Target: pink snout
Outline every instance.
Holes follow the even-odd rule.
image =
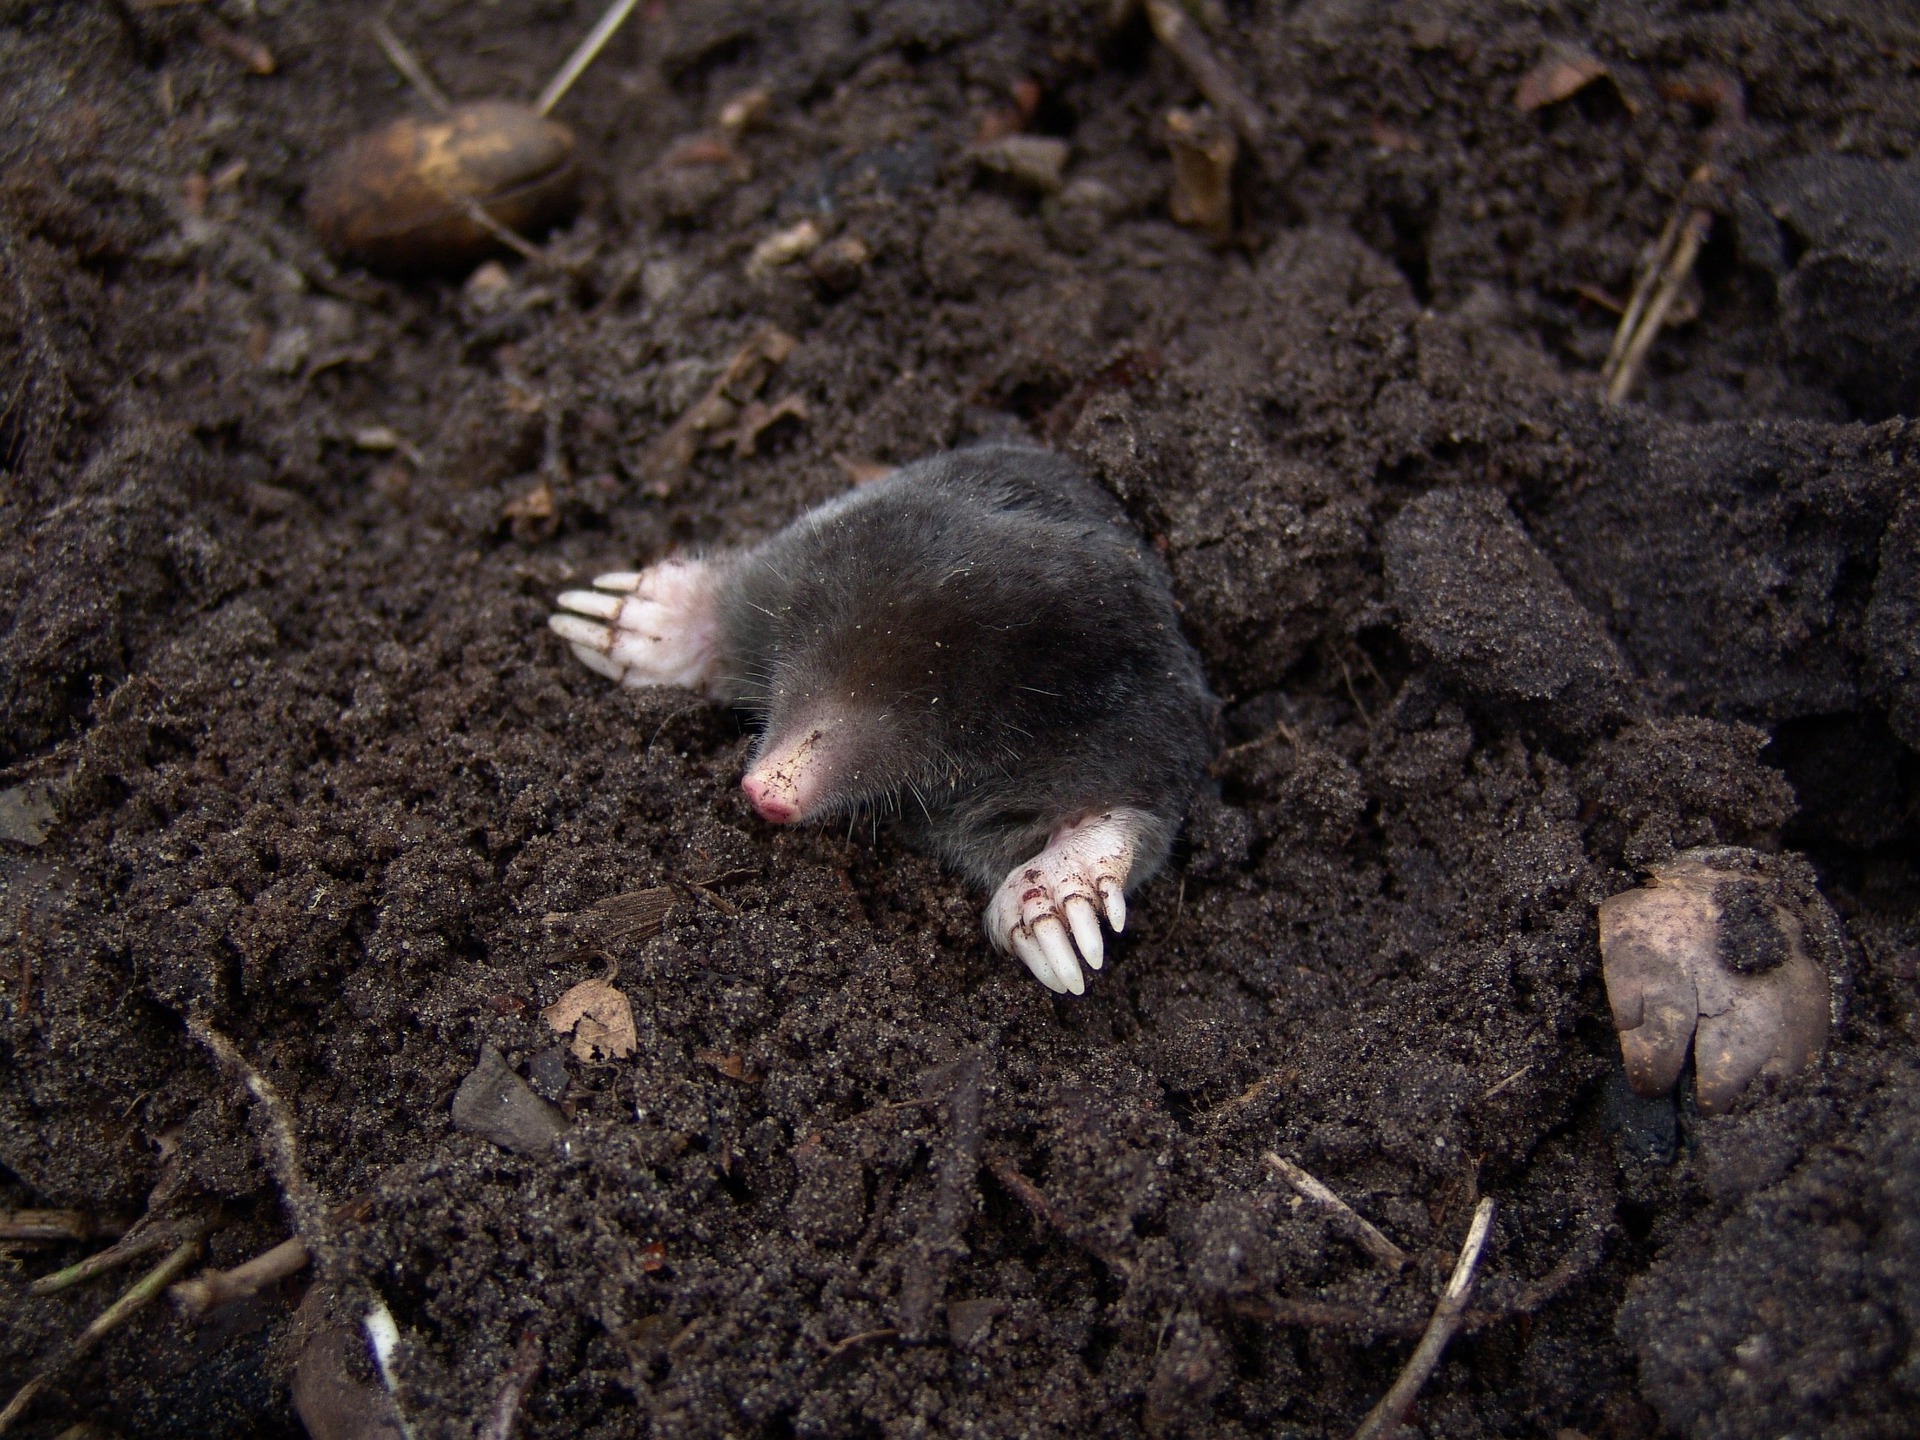
[[[760,817],[773,824],[789,824],[798,819],[801,812],[791,783],[783,784],[780,777],[767,775],[756,771],[745,775],[741,785]]]

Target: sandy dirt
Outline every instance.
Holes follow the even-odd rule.
[[[1221,241],[1169,219],[1166,112],[1202,98],[1142,17],[1041,0],[671,0],[646,6],[560,108],[586,157],[581,215],[496,271],[386,280],[329,263],[299,206],[330,147],[417,104],[365,33],[371,5],[0,4],[0,787],[47,819],[0,845],[0,1206],[209,1222],[209,1261],[230,1266],[304,1228],[319,1266],[197,1324],[157,1306],[58,1377],[13,1434],[296,1435],[292,1367],[382,1303],[397,1324],[396,1403],[417,1436],[476,1436],[517,1383],[519,1436],[1332,1436],[1349,1434],[1405,1362],[1481,1196],[1500,1202],[1474,1313],[1410,1417],[1422,1436],[1910,1436],[1920,1422],[1920,846],[1920,435],[1899,337],[1920,324],[1920,233],[1891,162],[1920,151],[1920,27],[1902,7],[1195,4],[1195,23],[1267,113],[1265,145],[1241,154],[1234,233]],[[1224,748],[1176,853],[1083,999],[1055,998],[981,940],[981,897],[888,834],[769,828],[739,794],[744,722],[681,691],[616,692],[543,629],[553,594],[600,570],[763,535],[877,466],[1007,436],[1058,446],[1115,495],[1164,557],[1224,711]],[[1803,856],[1846,926],[1841,1021],[1822,1067],[1719,1118],[1627,1090],[1600,975],[1594,906],[1679,849],[1729,843]],[[385,11],[453,96],[531,96],[599,8],[583,0],[439,1]],[[1629,405],[1606,407],[1597,377],[1637,260],[1710,150],[1712,233]],[[0,1388],[10,1395],[145,1266],[44,1297],[26,1287],[100,1242],[0,1248]],[[761,371],[759,401],[804,412],[663,469],[659,439],[771,325],[798,343]],[[606,977],[632,1007],[632,1053],[577,1055],[541,1014],[580,982]],[[969,155],[980,134],[1018,126],[1071,144],[1061,190],[1041,194]],[[1267,1168],[1269,1149],[1304,1165],[1414,1257],[1392,1273]],[[283,1098],[299,1153],[279,1162],[269,1117],[187,1026],[228,1040]],[[755,246],[806,219],[867,259],[749,268]],[[1574,46],[1610,68],[1573,96],[1522,110],[1516,88]],[[333,1362],[353,1436],[382,1434],[363,1345]],[[1862,211],[1785,162],[1839,153],[1867,165]],[[514,1148],[475,1132],[476,1068],[523,1123]],[[772,96],[763,124],[729,140],[720,110],[756,86]],[[1742,124],[1706,98],[1730,75],[1745,93]]]

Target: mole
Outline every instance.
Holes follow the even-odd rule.
[[[1116,934],[1126,927],[1127,893],[1162,868],[1213,749],[1218,709],[1197,654],[1182,634],[1166,568],[1112,499],[1061,456],[1037,448],[993,444],[918,460],[813,509],[758,545],[599,576],[591,589],[562,593],[549,623],[588,668],[628,686],[684,685],[745,711],[760,727],[742,787],[761,818],[776,824],[885,815],[943,863],[992,893],[983,917],[988,939],[1056,993],[1084,994],[1083,969],[1103,966],[1102,917]]]

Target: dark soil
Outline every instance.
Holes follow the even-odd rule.
[[[1920,845],[1920,477],[1908,371],[1873,360],[1880,339],[1916,334],[1916,237],[1898,203],[1838,235],[1797,157],[1920,154],[1920,27],[1905,6],[1196,5],[1273,124],[1265,153],[1241,161],[1242,236],[1222,247],[1168,220],[1164,112],[1199,95],[1145,26],[1090,0],[672,0],[646,8],[560,108],[588,153],[584,212],[499,284],[336,272],[304,226],[301,189],[328,147],[414,103],[364,32],[373,5],[0,4],[0,594],[0,786],[50,788],[60,813],[44,843],[0,842],[0,1207],[74,1206],[104,1217],[219,1212],[209,1258],[227,1266],[286,1238],[292,1214],[259,1108],[185,1028],[190,1013],[229,1037],[293,1112],[321,1278],[308,1316],[393,1312],[399,1403],[418,1436],[475,1435],[517,1361],[538,1356],[522,1436],[1345,1435],[1402,1365],[1481,1194],[1501,1203],[1479,1305],[1412,1417],[1427,1436],[1896,1436],[1920,1429]],[[1012,434],[1074,454],[1160,547],[1226,715],[1225,750],[1176,856],[1083,999],[1055,999],[981,940],[978,896],[891,836],[770,829],[739,795],[743,725],[686,694],[619,692],[573,662],[542,624],[553,593],[593,571],[767,533],[871,464]],[[1821,1069],[1718,1120],[1626,1091],[1599,974],[1594,905],[1679,848],[1706,842],[1803,853],[1852,936],[1845,1017]],[[155,1308],[63,1375],[17,1434],[297,1435],[289,1389],[301,1279],[196,1326]],[[1605,408],[1596,377],[1634,267],[1709,145],[1708,71],[1741,79],[1748,120],[1724,138],[1699,284],[1626,407]],[[531,95],[599,8],[596,0],[434,1],[386,12],[455,96]],[[801,396],[808,412],[656,486],[648,447],[766,323],[799,340],[761,397]],[[15,1245],[0,1290],[0,1387],[10,1394],[126,1282],[34,1298],[24,1285],[88,1248]],[[567,1117],[565,1147],[522,1155],[452,1124],[452,1098],[487,1044]],[[1037,200],[964,153],[1031,79],[1030,128],[1072,141],[1067,191]],[[616,968],[639,1032],[630,1058],[574,1060],[539,1014],[568,988]],[[1264,1151],[1293,1156],[1417,1257],[1393,1278],[1265,1168]],[[747,272],[753,246],[803,217],[871,249],[863,270]],[[775,100],[735,166],[668,151],[754,84]],[[1528,113],[1514,87],[1558,43],[1599,55],[1611,77]],[[596,923],[596,901],[664,885],[677,901],[658,935]],[[253,75],[221,33],[265,44],[278,69]]]

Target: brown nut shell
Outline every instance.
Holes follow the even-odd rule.
[[[483,100],[459,106],[442,117],[405,117],[349,141],[323,163],[305,197],[308,218],[330,253],[377,269],[407,271],[464,266],[499,248],[497,234],[474,214],[477,206],[498,225],[517,232],[535,232],[563,217],[573,207],[578,179],[575,139],[570,129],[519,103]]]
[[[1825,911],[1825,901],[1768,883],[1762,858],[1729,850],[1686,853],[1654,869],[1646,885],[1611,897],[1597,907],[1604,978],[1629,1084],[1644,1097],[1665,1094],[1677,1082],[1691,1048],[1699,1109],[1708,1115],[1726,1112],[1756,1077],[1788,1078],[1806,1069],[1825,1052],[1831,1021],[1831,982],[1808,932],[1809,908]],[[1733,949],[1754,937],[1729,924],[1724,906],[1741,887],[1759,891],[1768,957],[1764,969]]]

